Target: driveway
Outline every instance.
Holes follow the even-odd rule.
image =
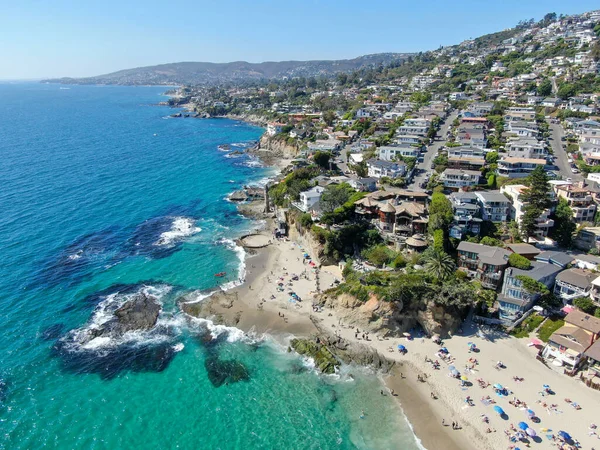
[[[416,175],[413,180],[406,188],[418,191],[423,191],[425,190],[419,187],[421,182],[425,180],[426,176],[425,175],[426,172],[434,172],[431,168],[431,164],[438,152],[439,148],[446,143],[446,134],[452,123],[458,117],[458,111],[453,111],[445,120],[444,124],[440,128],[432,144],[428,146],[427,151],[424,155],[424,161],[416,165],[417,170],[422,170],[423,172]]]
[[[574,181],[579,181],[584,179],[581,173],[577,174],[572,173],[570,164],[568,161],[568,156],[566,150],[561,146],[566,143],[560,140],[565,134],[562,125],[558,124],[549,124],[551,133],[550,143],[556,158],[555,160],[555,164],[559,169],[559,171],[563,179],[570,178]]]

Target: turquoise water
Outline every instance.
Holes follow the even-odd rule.
[[[390,398],[379,396],[381,387],[373,373],[349,367],[338,377],[317,376],[306,363],[267,340],[252,342],[233,330],[221,330],[185,318],[178,310],[176,300],[183,294],[196,296],[215,286],[214,272],[228,272],[224,283],[234,284],[243,274],[243,257],[231,239],[258,225],[240,217],[225,197],[233,190],[268,177],[270,172],[248,157],[232,157],[217,148],[220,144],[235,144],[232,149],[247,147],[259,137],[263,130],[239,122],[224,120],[168,119],[173,110],[157,106],[164,88],[94,87],[29,84],[0,85],[0,290],[2,351],[0,355],[0,448],[114,449],[187,448],[341,448],[418,448],[413,435]],[[156,327],[149,331],[129,333],[118,339],[90,338],[90,330],[104,322],[121,303],[142,292],[157,298],[163,307]],[[207,345],[206,335],[219,336]]]

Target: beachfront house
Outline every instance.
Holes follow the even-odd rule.
[[[584,297],[590,297],[593,285],[593,281],[597,278],[597,275],[590,271],[577,268],[570,268],[559,273],[556,278],[554,290],[554,294],[562,300],[564,304],[572,304],[574,299]]]
[[[458,246],[458,269],[466,273],[469,278],[479,281],[484,288],[496,290],[501,284],[503,273],[507,266],[510,252],[502,248],[489,246],[465,241],[461,241]]]
[[[570,370],[576,369],[584,359],[586,350],[590,349],[597,340],[600,333],[600,319],[596,318],[574,308],[565,318],[565,325],[560,328],[551,335],[547,344],[542,351],[542,356],[546,362],[558,366],[564,366]]]
[[[561,267],[551,264],[534,261],[529,269],[520,269],[512,267],[507,268],[504,274],[504,281],[501,292],[498,296],[498,300],[499,318],[504,322],[510,324],[518,319],[534,305],[535,301],[539,298],[540,294],[536,292],[528,292],[523,285],[522,277],[526,277],[544,284],[548,289],[552,289],[557,275],[563,270]]]

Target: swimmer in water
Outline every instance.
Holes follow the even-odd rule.
[[[365,415],[364,410],[361,410],[361,413],[360,418],[363,419],[365,418]]]

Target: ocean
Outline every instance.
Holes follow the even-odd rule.
[[[4,341],[0,355],[0,449],[149,449],[153,448],[210,449],[416,449],[420,446],[396,403],[389,396],[381,397],[378,376],[366,369],[345,366],[337,376],[321,376],[311,369],[311,364],[266,337],[246,337],[239,331],[184,317],[176,303],[182,295],[199,297],[216,286],[214,273],[227,272],[219,282],[233,287],[244,275],[244,255],[233,239],[262,224],[241,217],[226,195],[247,184],[261,184],[274,173],[249,156],[232,155],[217,146],[229,143],[231,150],[248,148],[261,136],[262,129],[244,123],[222,119],[169,118],[174,110],[156,105],[164,99],[164,87],[61,86],[32,83],[0,84],[0,335]],[[147,295],[162,304],[157,326],[147,331],[129,331],[117,339],[89,334],[130,298]],[[218,338],[208,343],[207,335]]]

